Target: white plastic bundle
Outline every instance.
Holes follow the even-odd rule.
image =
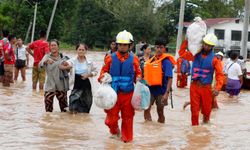
[[[206,35],[207,29],[206,23],[199,17],[195,17],[194,21],[196,21],[190,25],[187,30],[188,46],[189,51],[194,55],[201,49],[202,45],[202,40],[205,35]]]
[[[115,91],[113,89],[109,84],[101,84],[100,86],[94,95],[94,101],[97,106],[103,109],[107,109],[108,110],[112,108],[113,108],[116,103],[117,99],[117,95]]]

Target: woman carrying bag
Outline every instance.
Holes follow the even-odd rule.
[[[69,60],[60,67],[63,69],[72,69],[73,74],[74,78],[74,85],[73,89],[69,98],[69,110],[74,113],[89,113],[90,110],[92,105],[93,98],[92,94],[91,85],[89,78],[94,76],[97,75],[97,69],[92,62],[87,59],[86,54],[88,47],[84,44],[78,44],[76,47],[77,53],[77,57],[73,58]]]
[[[45,93],[44,97],[45,107],[46,112],[52,112],[53,110],[53,100],[54,96],[56,96],[59,102],[61,112],[66,112],[66,107],[68,106],[67,101],[67,92],[69,89],[69,80],[68,73],[60,68],[60,65],[66,61],[67,57],[65,57],[61,54],[59,52],[59,42],[56,40],[51,40],[50,45],[49,43],[51,53],[45,55],[39,64],[39,67],[44,68],[45,68],[46,74],[47,74],[45,84]]]

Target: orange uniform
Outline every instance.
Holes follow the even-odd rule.
[[[187,86],[187,81],[188,75],[186,74],[182,74],[181,71],[181,67],[183,59],[181,57],[177,59],[177,81],[176,86],[180,88],[185,88],[183,87]]]
[[[192,121],[192,125],[199,125],[199,113],[200,109],[201,109],[203,116],[204,121],[208,121],[209,120],[212,107],[212,97],[213,97],[211,84],[202,84],[198,81],[192,81],[191,84],[190,89],[191,109],[192,115],[191,119]],[[223,84],[223,77],[224,77],[220,60],[216,57],[214,57],[212,61],[212,65],[215,71],[215,75],[216,83],[215,87],[219,92]],[[182,44],[180,49],[179,52],[179,56],[185,59],[190,61],[194,61],[197,57],[193,56],[191,52],[186,50],[187,48],[188,42],[186,39]],[[206,58],[207,56],[202,54],[202,58]]]
[[[118,121],[120,117],[119,116],[119,112],[121,111],[122,124],[121,125],[121,134],[122,134],[121,138],[124,142],[128,142],[133,140],[133,125],[134,109],[131,104],[132,94],[133,96],[133,91],[131,92],[124,92],[118,91],[117,95],[118,95],[116,104],[113,108],[109,110],[104,110],[107,114],[105,121],[105,124],[109,127],[111,135],[112,134],[118,134],[119,132]],[[112,65],[112,55],[107,55],[104,60],[105,62],[104,66],[103,66],[99,77],[98,79],[99,83],[106,72],[109,73]],[[134,80],[135,82],[137,77],[141,78],[142,74],[141,73],[138,57],[134,55],[133,58],[133,67],[135,75],[134,76]],[[125,56],[121,55],[118,51],[115,54],[120,62],[122,63],[125,61],[129,58],[129,53],[124,55]]]

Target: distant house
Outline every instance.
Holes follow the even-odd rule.
[[[218,44],[216,47],[217,49],[222,50],[228,51],[231,50],[235,51],[240,52],[242,35],[243,25],[243,21],[238,18],[215,18],[211,19],[203,20],[206,22],[208,30],[208,33],[215,33],[216,36],[217,34],[218,40]],[[250,58],[250,26],[249,24],[248,31],[248,46],[247,44],[248,52],[248,58]],[[184,22],[184,27],[188,27],[192,22]]]

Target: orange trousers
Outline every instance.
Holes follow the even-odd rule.
[[[107,114],[105,122],[105,124],[109,127],[111,135],[112,134],[116,134],[119,132],[118,121],[120,119],[119,112],[121,111],[122,124],[121,125],[121,140],[125,142],[128,142],[133,140],[133,118],[135,113],[131,103],[133,92],[127,93],[125,93],[119,92],[117,101],[115,105],[112,109],[108,110],[104,110]]]
[[[199,114],[201,108],[201,112],[203,115],[203,120],[205,121],[209,121],[211,111],[212,107],[212,92],[211,85],[202,85],[198,82],[195,81],[191,83],[190,90],[191,108],[191,114],[192,112],[191,118],[193,127],[194,126],[199,125]]]
[[[187,78],[188,76],[184,74],[177,74],[177,81],[176,86],[180,88],[185,88],[183,87],[187,86]]]

